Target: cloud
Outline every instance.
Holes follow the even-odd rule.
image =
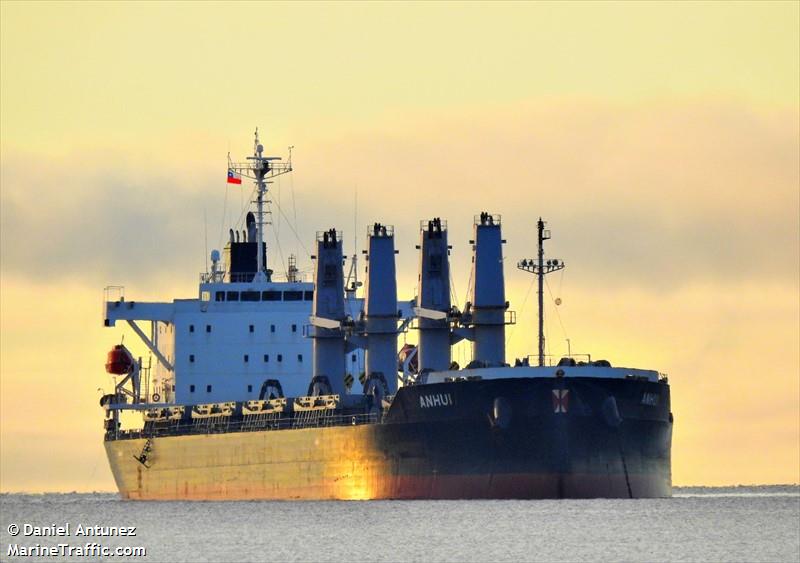
[[[313,169],[302,174],[315,192],[350,193],[354,182],[359,184],[361,215],[401,222],[397,232],[415,231],[417,218],[438,215],[449,218],[454,244],[463,245],[470,237],[471,216],[484,208],[504,215],[507,254],[512,262],[535,251],[534,221],[541,215],[548,220],[555,236],[548,249],[583,271],[585,280],[663,290],[693,283],[737,283],[764,279],[797,285],[798,263],[800,145],[797,111],[758,111],[748,106],[702,103],[615,106],[592,103],[544,101],[468,114],[462,110],[435,116],[398,116],[394,122],[336,143],[347,150],[330,151],[333,140],[312,148]],[[414,232],[405,242],[407,248],[413,243]]]
[[[101,284],[130,277],[172,275],[179,271],[183,275],[198,268],[203,258],[203,213],[206,189],[194,189],[155,170],[139,173],[128,170],[112,170],[107,166],[94,167],[90,161],[109,162],[97,155],[96,159],[50,162],[17,155],[4,156],[2,180],[2,261],[4,273],[38,280],[71,278],[94,284]]]
[[[455,274],[466,276],[472,216],[484,209],[503,214],[509,265],[535,251],[534,221],[540,215],[549,220],[555,236],[548,249],[580,273],[583,283],[633,286],[662,291],[693,283],[738,283],[763,279],[786,284],[798,284],[799,143],[796,111],[757,111],[747,106],[700,103],[613,106],[579,101],[542,101],[472,112],[463,109],[431,115],[400,115],[366,129],[322,132],[297,141],[295,178],[273,185],[273,201],[280,195],[286,217],[292,218],[291,194],[295,194],[300,244],[279,212],[272,215],[273,229],[280,228],[282,254],[311,247],[314,231],[338,225],[352,241],[354,187],[359,193],[358,245],[363,246],[363,224],[376,220],[397,225],[401,271],[412,283],[416,266],[413,252],[419,219],[440,215],[450,220]],[[2,176],[2,264],[4,273],[31,278],[66,276],[97,284],[193,277],[204,266],[204,212],[208,218],[209,247],[220,244],[221,223],[237,221],[248,193],[223,188],[224,163],[197,157],[189,173],[178,165],[123,159],[112,153],[47,160],[4,148]],[[280,269],[275,244],[270,243],[276,270]],[[176,151],[181,166],[193,157]],[[143,156],[157,147],[140,147]]]

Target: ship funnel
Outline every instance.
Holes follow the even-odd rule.
[[[419,273],[417,293],[417,310],[419,333],[418,362],[419,371],[425,370],[442,371],[449,369],[451,359],[449,325],[447,319],[447,315],[451,307],[450,292],[449,252],[446,221],[436,218],[420,222]]]
[[[474,328],[473,351],[473,361],[482,363],[487,366],[505,365],[505,311],[508,305],[505,300],[502,246],[503,242],[501,234],[500,216],[484,212],[475,217],[473,247],[472,274],[473,284],[471,297],[472,309],[472,324]]]
[[[345,336],[341,324],[345,319],[343,266],[342,237],[334,228],[323,232],[317,233],[314,278],[315,287],[309,336],[313,339],[312,353],[313,359],[312,373],[313,377],[309,387],[316,394],[326,394],[331,393],[344,395],[346,391],[344,379],[345,373]]]
[[[398,318],[395,255],[395,243],[393,227],[375,223],[368,228],[367,275],[365,294],[364,331],[367,337],[366,344],[365,369],[367,378],[365,390],[371,379],[380,381],[388,394],[394,394],[397,390],[397,322]]]

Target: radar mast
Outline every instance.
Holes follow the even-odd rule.
[[[264,230],[265,226],[264,213],[265,196],[273,178],[292,171],[291,154],[290,146],[288,160],[283,163],[281,157],[263,156],[264,146],[259,142],[258,128],[255,129],[253,156],[247,157],[247,162],[229,162],[228,169],[246,178],[255,180],[257,197],[255,201],[257,208],[256,214],[257,248],[257,270],[253,279],[254,283],[269,281],[264,256]]]

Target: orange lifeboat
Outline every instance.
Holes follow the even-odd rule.
[[[108,352],[107,359],[105,366],[106,370],[109,374],[122,375],[128,374],[133,369],[133,358],[128,350],[122,345],[115,345],[113,349]]]

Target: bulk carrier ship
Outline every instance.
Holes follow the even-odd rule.
[[[229,183],[254,180],[256,213],[247,213],[244,231],[231,231],[223,253],[211,252],[211,270],[201,274],[197,298],[160,303],[127,300],[121,287],[106,287],[103,322],[108,328],[125,321],[148,348],[156,366],[146,365],[120,343],[109,352],[105,370],[114,377],[114,392],[103,396],[105,448],[120,495],[126,499],[225,500],[250,499],[516,499],[608,497],[638,498],[671,496],[671,415],[668,379],[654,370],[613,367],[606,360],[546,357],[543,330],[543,276],[564,267],[562,260],[544,258],[544,241],[551,237],[541,218],[537,223],[538,254],[517,264],[519,269],[537,275],[539,303],[538,354],[506,364],[505,328],[515,320],[505,296],[500,216],[484,212],[474,218],[470,298],[462,310],[452,303],[447,222],[438,217],[420,222],[418,283],[414,300],[397,301],[394,228],[376,222],[367,228],[366,277],[362,297],[358,297],[360,282],[345,279],[342,233],[333,228],[316,234],[313,281],[302,280],[293,257],[281,281],[268,267],[264,231],[268,188],[273,178],[292,171],[291,160],[265,156],[256,131],[253,156],[240,163],[228,162]],[[451,360],[451,347],[462,339],[471,342],[472,360],[462,368]],[[398,334],[411,329],[418,332],[418,345],[398,347]]]

